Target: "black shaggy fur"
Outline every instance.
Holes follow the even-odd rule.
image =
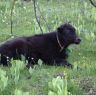
[[[41,59],[45,64],[52,65],[56,64],[57,65],[63,65],[63,66],[65,65],[73,67],[72,66],[72,65],[68,63],[66,59],[67,59],[68,55],[66,54],[66,50],[69,45],[74,44],[79,44],[81,40],[80,39],[76,34],[75,31],[76,31],[74,27],[71,25],[67,23],[64,24],[57,28],[57,30],[53,32],[44,34],[37,35],[26,37],[18,37],[11,40],[7,41],[4,43],[0,45],[0,51],[1,57],[0,64],[7,65],[8,65],[7,62],[7,58],[8,56],[10,61],[11,58],[15,59],[20,58],[20,55],[24,55],[25,57],[28,61],[28,66],[35,64],[37,64],[38,60]]]

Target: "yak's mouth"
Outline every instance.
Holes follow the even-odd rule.
[[[74,42],[75,44],[79,44],[81,41],[81,39],[80,38],[76,38]]]

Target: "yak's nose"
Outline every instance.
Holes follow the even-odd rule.
[[[82,41],[81,40],[80,38],[76,38],[75,43],[78,44]]]

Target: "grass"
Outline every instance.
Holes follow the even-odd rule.
[[[68,61],[74,65],[74,69],[72,70],[67,68],[54,66],[38,65],[34,68],[32,72],[33,72],[31,76],[29,73],[29,70],[25,68],[21,71],[20,76],[20,78],[17,84],[14,84],[12,79],[10,77],[10,70],[8,67],[4,67],[0,66],[3,70],[7,71],[7,75],[9,76],[9,82],[8,86],[4,91],[0,91],[0,95],[13,95],[16,88],[21,90],[25,92],[29,92],[30,94],[31,95],[47,95],[49,90],[48,86],[48,82],[49,82],[55,77],[53,76],[62,75],[64,71],[67,73],[68,88],[68,92],[69,92],[73,95],[96,95],[96,8],[93,7],[88,0],[64,0],[59,0],[53,1],[55,0],[49,0],[47,3],[47,0],[39,0],[38,3],[42,12],[42,15],[46,18],[46,22],[47,22],[49,26],[51,31],[52,31],[61,24],[67,21],[71,21],[74,26],[75,24],[78,33],[82,40],[81,44],[79,46],[73,45],[69,47],[71,51]],[[36,34],[41,33],[37,23],[35,19],[34,14],[33,6],[32,2],[25,2],[22,4],[19,0],[16,3],[14,11],[13,20],[13,34],[17,36],[32,35]],[[2,0],[0,2],[0,42],[4,41],[5,40],[10,37],[10,6],[11,2]],[[43,28],[44,32],[48,32],[48,30],[42,18],[41,19],[41,24]],[[38,11],[38,16],[40,15]]]

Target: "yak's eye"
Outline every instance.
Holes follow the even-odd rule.
[[[75,34],[75,29],[74,28],[70,28],[70,30],[69,28],[70,34]]]

